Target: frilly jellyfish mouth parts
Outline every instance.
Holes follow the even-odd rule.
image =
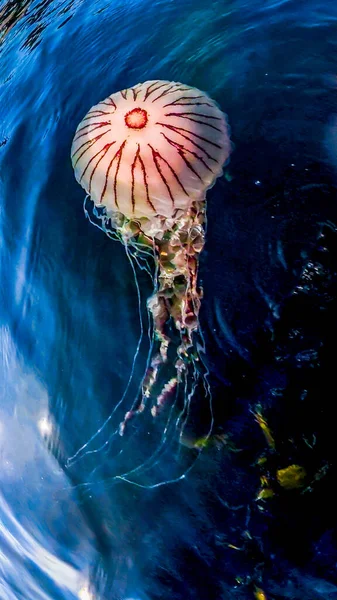
[[[76,178],[93,202],[86,201],[86,215],[110,236],[120,240],[124,244],[135,274],[135,266],[146,268],[151,277],[151,269],[146,262],[149,257],[155,260],[154,293],[146,305],[153,319],[153,342],[147,370],[142,383],[140,396],[127,411],[119,427],[119,433],[123,434],[130,419],[150,405],[151,415],[158,416],[172,398],[181,384],[188,392],[183,409],[177,420],[179,439],[182,441],[190,403],[196,384],[187,385],[187,380],[204,377],[200,358],[194,344],[194,336],[199,330],[198,316],[203,292],[198,283],[198,259],[204,245],[206,192],[222,173],[223,164],[227,161],[231,148],[226,117],[212,100],[205,93],[180,83],[155,80],[146,82],[113,94],[89,110],[77,128],[71,150],[71,156]],[[179,343],[174,343],[171,334],[173,326]],[[161,370],[170,360],[172,369]],[[73,459],[86,450],[86,443]],[[205,379],[204,388],[208,394],[209,386]],[[162,372],[171,373],[164,381]],[[167,351],[175,344],[175,353]]]

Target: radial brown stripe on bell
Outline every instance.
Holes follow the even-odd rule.
[[[147,86],[144,84],[145,95],[144,96],[144,101],[146,101],[150,95],[159,89],[167,86],[169,82],[154,81],[152,82],[148,82],[151,84]]]
[[[163,137],[164,137],[169,144],[174,147],[185,163],[186,165],[193,173],[195,175],[202,181],[202,177],[200,175],[188,160],[186,157],[186,152],[190,152],[195,158],[199,159],[203,163],[206,168],[210,170],[206,163],[203,160],[203,159],[198,156],[194,153],[185,149],[182,145],[175,142],[169,138],[162,132]]]
[[[81,176],[79,181],[81,182],[83,178],[89,167],[96,157],[102,153],[104,151],[105,147],[103,147],[94,154],[88,161]]]
[[[90,139],[82,143],[76,150],[72,155],[72,161],[74,161],[74,159],[78,151],[80,151],[85,145],[86,147],[73,163],[73,167],[75,168],[80,159],[81,159],[88,150],[92,149],[93,146],[104,136],[109,132],[105,131],[97,137],[90,140]]]
[[[87,120],[95,118],[99,118],[103,115],[108,116],[112,114],[114,114],[110,111],[96,110],[94,111],[90,111],[83,120],[83,122],[87,121]]]
[[[114,108],[115,111],[117,107],[115,103],[109,96],[106,100],[100,102],[99,105],[106,105],[106,106]]]
[[[174,106],[178,105],[187,106],[191,105],[192,106],[199,106],[199,105],[212,107],[212,104],[206,101],[199,102],[195,102],[195,100],[200,99],[204,99],[206,100],[203,95],[198,95],[200,96],[181,96],[179,97],[173,101],[165,104],[164,107],[165,108],[168,106]],[[182,102],[183,100],[187,100],[189,102]]]
[[[91,190],[93,177],[100,163],[105,157],[108,151],[113,144],[111,143],[109,143],[104,146],[103,151],[97,162],[94,167],[90,175],[89,182],[88,193],[91,194],[92,188]]]
[[[139,148],[139,155],[138,157],[140,165],[142,172],[146,197],[146,201],[147,203],[151,208],[154,213],[156,213],[156,211],[155,207],[150,198],[149,192],[148,179],[144,161],[143,160],[140,153],[140,146]]]
[[[134,191],[135,185],[135,175],[134,173],[137,160],[137,159],[139,155],[139,144],[135,155],[134,160],[131,166],[131,174],[132,178],[131,189],[131,197],[132,211],[134,214],[135,204],[135,195]]]
[[[108,122],[101,122],[99,123],[93,123],[84,125],[84,126],[77,130],[77,132],[74,138],[73,143],[78,139],[90,134],[97,129],[106,126],[110,125],[110,123]],[[94,126],[89,132],[88,128],[92,126],[93,124]],[[81,135],[77,134],[81,133]]]
[[[153,154],[156,158],[157,159],[161,160],[168,168],[171,172],[175,180],[178,184],[183,192],[188,196],[188,193],[184,187],[183,183],[179,179],[178,175],[170,162],[171,161],[166,160],[164,156],[159,152],[157,151],[149,144],[149,148],[150,147]]]
[[[163,123],[157,123],[162,126],[167,128],[176,133],[178,133],[181,137],[189,142],[204,153],[209,159],[215,162],[217,162],[215,157],[214,157],[208,153],[204,147],[196,142],[192,139],[182,133],[181,134],[182,129],[178,127],[173,127],[175,126]]]
[[[112,167],[115,160],[119,155],[121,148],[119,148],[110,161],[107,168],[106,167],[105,173],[104,184],[103,189],[101,193],[99,204],[104,204],[103,201],[109,184],[110,178],[110,172]]]
[[[173,206],[173,208],[175,204],[174,201],[174,197],[169,183],[162,170],[158,160],[158,153],[152,148],[150,144],[149,145],[150,149],[151,148],[153,160],[156,168],[167,190]]]
[[[115,157],[118,157],[118,160],[114,178],[114,187],[113,185],[114,193],[114,199],[116,207],[119,208],[119,206],[117,194],[117,184],[118,174],[122,157],[122,153],[125,145],[126,144],[126,140],[124,140],[116,153]]]
[[[176,130],[184,132],[184,133],[192,135],[198,139],[205,143],[213,146],[221,150],[221,146],[213,141],[205,137],[198,134],[194,131],[192,130],[188,130],[182,127],[176,126]]]
[[[157,101],[161,98],[169,94],[177,91],[176,84],[173,84],[163,91],[155,98],[151,101],[153,102]]]

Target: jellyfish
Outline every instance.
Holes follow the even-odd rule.
[[[231,146],[226,116],[206,93],[178,82],[152,80],[112,94],[91,108],[78,126],[72,143],[71,158],[76,180],[84,189],[93,208],[92,215],[108,235],[119,239],[138,266],[148,265],[147,257],[151,256],[155,262],[153,293],[147,302],[153,325],[153,341],[151,353],[139,396],[125,412],[124,418],[119,425],[119,435],[124,434],[130,420],[148,408],[154,419],[171,403],[178,387],[186,382],[189,373],[195,378],[200,372],[200,353],[194,340],[199,330],[199,313],[202,297],[202,289],[198,281],[199,257],[205,243],[205,225],[206,193],[223,171],[223,166],[229,158]],[[176,422],[180,439],[183,439],[188,403],[187,398]],[[163,368],[170,361],[170,369]]]

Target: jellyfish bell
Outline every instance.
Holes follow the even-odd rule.
[[[154,339],[160,344],[153,356],[143,382],[141,396],[125,414],[119,433],[124,433],[127,422],[135,415],[143,411],[148,400],[158,386],[162,363],[167,362],[169,345],[173,343],[167,323],[172,323],[179,335],[170,376],[164,380],[151,408],[152,415],[158,415],[192,367],[192,372],[199,357],[193,342],[193,335],[198,329],[198,316],[202,295],[197,279],[199,255],[204,246],[206,193],[220,175],[231,151],[231,145],[226,117],[212,99],[202,91],[177,82],[154,80],[114,93],[91,108],[77,128],[71,148],[71,157],[76,179],[87,193],[99,213],[105,232],[107,222],[127,248],[146,248],[146,252],[152,251],[157,267],[154,295],[147,302],[153,318]]]
[[[148,81],[131,88],[115,93],[91,108],[77,128],[71,149],[72,161],[76,178],[96,205],[105,206],[109,214],[120,213],[128,219],[144,219],[143,226],[151,230],[152,235],[172,226],[178,215],[190,208],[194,202],[203,201],[207,189],[213,185],[230,153],[230,145],[226,117],[208,96],[198,90],[179,83],[163,81]]]

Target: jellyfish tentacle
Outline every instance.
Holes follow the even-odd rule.
[[[116,412],[123,403],[127,397],[134,374],[137,360],[139,356],[140,348],[144,335],[144,326],[141,313],[141,297],[134,267],[127,245],[125,245],[126,251],[136,282],[140,331],[135,352],[133,358],[131,369],[127,383],[123,393],[119,401],[102,424],[90,438],[71,456],[67,459],[67,466],[72,466],[79,460],[88,455],[97,453],[104,449],[110,442],[112,437],[119,431],[118,426],[103,444],[97,448],[93,449],[89,449],[90,445],[103,431],[111,421]],[[100,227],[104,229],[107,234],[114,239],[118,239],[114,231],[110,234],[104,214],[100,217],[102,224]],[[92,221],[87,203],[89,196],[86,196],[84,203],[84,210],[87,217],[94,225],[99,226],[96,222]],[[149,356],[149,360],[152,352],[152,348],[150,343]]]

